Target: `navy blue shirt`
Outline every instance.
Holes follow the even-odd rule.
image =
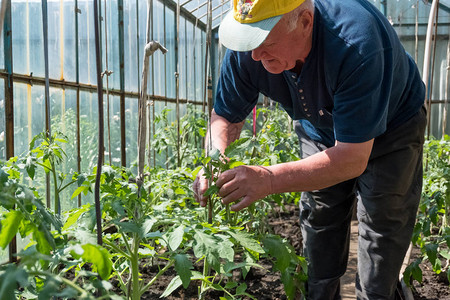
[[[300,76],[290,71],[285,71],[280,74],[272,74],[266,71],[261,62],[254,61],[251,57],[251,52],[241,52],[227,51],[221,68],[214,108],[216,113],[234,123],[244,120],[257,103],[259,92],[278,102],[294,120],[300,120],[310,138],[332,147],[336,139],[341,142],[356,143],[364,142],[383,134],[386,130],[400,125],[418,112],[424,101],[425,95],[425,88],[414,60],[407,54],[400,42],[395,31],[378,9],[365,0],[316,0],[311,50],[303,65]]]

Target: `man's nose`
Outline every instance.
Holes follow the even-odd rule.
[[[252,59],[256,61],[260,61],[262,57],[263,52],[262,47],[259,47],[253,50],[252,51]]]

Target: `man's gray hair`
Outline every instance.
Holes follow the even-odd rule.
[[[297,27],[297,22],[299,17],[303,12],[307,10],[312,12],[313,15],[314,13],[314,0],[305,0],[303,3],[293,10],[283,16],[284,17],[287,24],[288,32],[290,32],[296,29]]]

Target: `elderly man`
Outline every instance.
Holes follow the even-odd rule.
[[[356,291],[357,299],[395,299],[400,267],[410,241],[421,192],[422,174],[422,156],[426,115],[423,105],[424,97],[424,86],[414,61],[405,51],[391,25],[375,7],[365,0],[245,0],[233,0],[233,11],[226,16],[219,29],[220,41],[229,49],[224,57],[211,122],[211,146],[222,151],[238,137],[245,118],[256,104],[260,92],[280,103],[294,120],[301,147],[302,160],[265,167],[257,166],[241,166],[222,173],[217,180],[223,204],[235,203],[231,209],[240,210],[270,194],[297,191],[303,192],[300,207],[300,219],[304,241],[304,253],[309,262],[307,292],[307,299],[340,299],[340,278],[346,270],[349,247],[349,229],[353,208],[356,202],[359,225],[358,269]],[[200,174],[194,183],[193,189],[202,207],[207,203],[203,195],[208,183]]]

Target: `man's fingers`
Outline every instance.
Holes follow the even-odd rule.
[[[233,179],[236,175],[236,170],[234,169],[230,169],[232,170],[228,170],[220,174],[216,182],[217,187],[219,187],[219,189],[226,183]]]
[[[227,195],[222,198],[222,203],[226,205],[227,204],[229,204],[245,196],[243,191],[240,189],[236,189]]]
[[[238,211],[242,210],[242,209],[247,207],[253,203],[253,202],[249,196],[245,196],[241,201],[237,202],[233,205],[230,207],[232,211]]]

